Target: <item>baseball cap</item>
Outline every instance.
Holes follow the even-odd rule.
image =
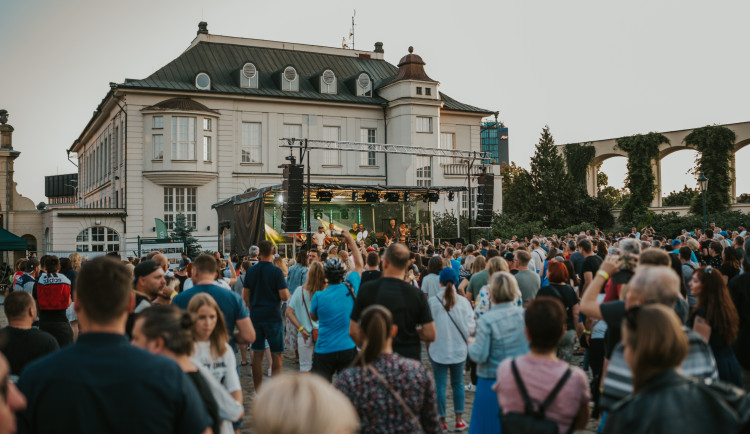
[[[671,246],[674,246],[682,243],[681,242],[679,239],[674,239],[671,244],[673,245]]]
[[[26,272],[30,272],[34,271],[36,267],[40,265],[40,262],[38,258],[34,257],[33,257],[29,259],[28,259],[25,270]]]
[[[717,234],[722,236],[724,237],[728,237],[726,236],[728,235],[726,231],[721,231]]]
[[[160,269],[159,265],[153,260],[146,260],[138,264],[134,269],[134,280],[136,280],[140,277],[144,277],[149,275],[158,269]]]
[[[373,252],[377,250],[377,249],[371,246],[372,247],[369,247],[365,250],[368,252]]]
[[[447,267],[442,269],[439,275],[439,279],[441,284],[445,284],[450,281],[453,282],[454,285],[458,283],[458,275],[455,270],[451,267]]]

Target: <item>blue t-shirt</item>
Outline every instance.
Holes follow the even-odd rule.
[[[223,314],[230,340],[229,345],[234,346],[233,334],[236,321],[249,317],[248,311],[240,296],[234,292],[216,285],[204,285],[197,285],[175,296],[172,303],[181,308],[186,310],[189,303],[193,296],[200,293],[207,293],[213,297]]]
[[[345,283],[340,283],[327,286],[325,290],[316,292],[313,297],[310,308],[311,314],[318,317],[319,327],[319,333],[315,348],[316,353],[325,354],[353,349],[356,345],[349,335],[350,318],[354,301]],[[354,294],[358,293],[361,280],[359,273],[353,272],[348,275],[346,279],[352,286]]]
[[[250,290],[250,315],[253,322],[258,323],[266,322],[271,323],[282,323],[280,290],[287,289],[288,287],[282,270],[271,263],[267,261],[261,261],[250,267],[246,272],[243,285]]]
[[[451,265],[454,270],[458,273],[460,272],[461,263],[460,260],[454,259],[450,259]]]

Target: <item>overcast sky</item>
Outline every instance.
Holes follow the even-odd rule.
[[[0,0],[0,107],[10,111],[9,123],[15,127],[14,148],[23,152],[15,167],[19,192],[37,202],[45,200],[42,176],[76,171],[64,153],[81,132],[109,88],[107,83],[146,77],[179,55],[195,36],[198,21],[208,21],[209,33],[338,47],[350,28],[352,12],[356,9],[355,49],[372,49],[375,41],[383,41],[386,61],[396,64],[411,44],[427,63],[426,72],[440,83],[440,90],[462,102],[497,111],[510,129],[510,159],[527,168],[542,126],[549,124],[557,144],[596,140],[639,133],[693,128],[706,125],[750,121],[750,98],[747,18],[750,14],[750,2],[744,1],[546,1],[298,1],[175,1],[133,0],[118,3],[107,1]],[[680,151],[663,160],[664,193],[696,183],[686,172],[693,164],[695,152]],[[737,153],[737,193],[750,193],[750,146]],[[603,164],[613,186],[621,187],[625,176],[625,158],[614,158]]]

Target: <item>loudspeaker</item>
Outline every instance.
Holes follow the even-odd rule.
[[[282,192],[284,199],[282,214],[282,232],[299,232],[302,224],[302,209],[304,194],[303,180],[304,178],[304,166],[295,164],[282,165],[283,169]]]
[[[492,220],[493,212],[494,184],[494,175],[485,173],[478,177],[477,206],[477,212],[476,225],[485,227],[490,226]]]

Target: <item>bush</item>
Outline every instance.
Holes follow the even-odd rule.
[[[680,235],[682,230],[692,231],[697,228],[702,229],[703,225],[703,219],[702,215],[694,215],[680,216],[675,213],[656,214],[652,212],[648,212],[635,221],[617,228],[618,231],[629,233],[632,226],[636,226],[639,230],[648,225],[653,227],[658,234],[670,238]],[[740,223],[750,221],[750,214],[745,214],[739,211],[724,211],[724,212],[707,213],[707,224],[714,222],[721,228],[730,232],[738,227]]]

